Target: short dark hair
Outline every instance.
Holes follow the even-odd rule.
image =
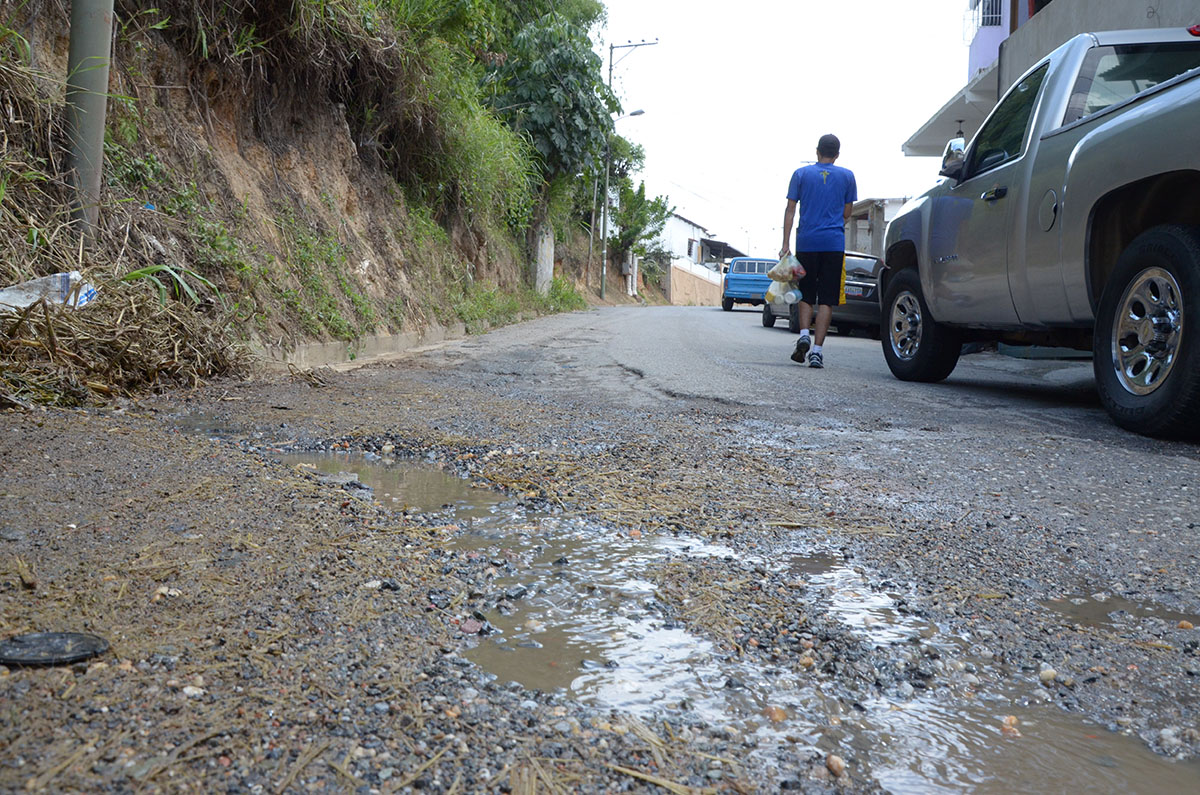
[[[825,134],[820,137],[817,147],[817,151],[819,155],[829,157],[835,157],[839,155],[840,151],[840,141],[834,134]]]

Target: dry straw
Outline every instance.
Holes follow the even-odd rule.
[[[240,370],[245,362],[229,330],[226,309],[212,290],[203,291],[196,302],[160,297],[152,281],[121,282],[121,276],[140,268],[164,264],[166,251],[157,239],[170,239],[172,219],[123,204],[104,205],[94,244],[84,249],[69,216],[71,193],[61,158],[65,149],[61,82],[30,67],[28,43],[0,19],[0,113],[5,119],[0,131],[0,288],[57,272],[79,270],[100,289],[98,299],[78,310],[42,302],[15,313],[0,314],[0,408],[101,403],[116,395],[132,395],[150,389],[194,385],[207,378]]]

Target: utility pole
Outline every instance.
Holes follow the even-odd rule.
[[[71,19],[66,101],[67,106],[66,125],[70,149],[68,164],[76,194],[71,217],[80,223],[82,236],[85,241],[92,242],[98,221],[100,189],[103,166],[103,148],[113,25],[113,0],[74,0],[71,4]]]
[[[602,213],[602,252],[600,290],[600,298],[604,300],[606,287],[608,227],[609,182],[611,166],[611,141],[612,131],[606,135],[605,162],[605,174]],[[610,44],[610,53],[608,75],[608,87],[611,93],[612,86],[613,58],[615,49],[628,49],[658,44],[658,39],[652,42],[645,41],[620,45]],[[638,110],[628,114],[630,116],[641,115],[644,111]]]

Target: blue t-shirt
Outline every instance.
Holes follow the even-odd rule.
[[[799,219],[796,234],[796,252],[831,251],[844,251],[845,244],[843,211],[846,204],[857,201],[856,179],[850,170],[833,164],[818,164],[801,167],[794,172],[789,183],[787,198],[799,202]]]

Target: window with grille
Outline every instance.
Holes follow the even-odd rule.
[[[1001,26],[1003,22],[1001,4],[1002,0],[977,0],[972,5],[975,17],[976,27],[988,27]]]

